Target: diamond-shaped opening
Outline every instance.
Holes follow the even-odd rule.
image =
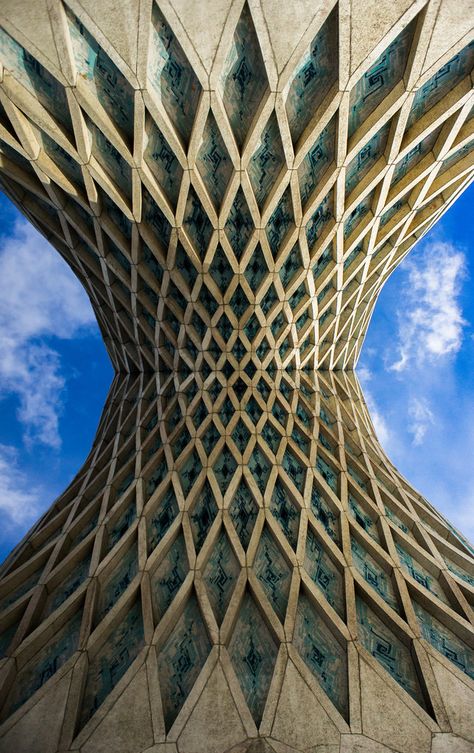
[[[265,295],[263,297],[260,303],[261,308],[265,315],[267,315],[276,303],[280,301],[277,293],[273,284],[271,284]]]
[[[421,564],[419,560],[415,558],[407,548],[402,546],[399,541],[395,537],[395,545],[401,566],[405,573],[410,576],[420,585],[424,587],[444,603],[450,605],[450,603],[438,579],[434,573],[435,568],[429,569]]]
[[[333,207],[333,190],[323,200],[309,220],[306,226],[306,235],[309,249],[312,252],[317,240],[320,238],[327,225],[333,217],[334,208]]]
[[[56,630],[53,638],[36,652],[19,671],[9,695],[3,707],[2,714],[3,719],[9,716],[21,706],[55,674],[70,657],[78,647],[80,630],[82,618],[82,609],[79,609],[70,620]]]
[[[262,409],[253,395],[252,395],[248,401],[245,407],[247,414],[251,419],[256,426],[262,414]]]
[[[190,455],[179,472],[180,481],[185,496],[187,496],[190,492],[202,469],[202,465],[196,450],[193,449]]]
[[[283,407],[279,400],[275,400],[274,404],[272,408],[272,414],[281,425],[285,428],[287,423],[288,417],[287,411]]]
[[[188,600],[171,633],[162,647],[158,652],[158,668],[166,731],[169,731],[198,677],[203,667],[211,649],[211,644],[195,593]]]
[[[260,362],[264,360],[270,348],[268,341],[266,337],[264,337],[259,345],[256,350],[256,354],[260,360]]]
[[[244,370],[250,379],[254,379],[253,378],[256,372],[257,368],[252,360],[251,360],[246,365]]]
[[[123,536],[135,520],[136,516],[136,501],[135,492],[133,491],[130,496],[130,499],[115,512],[115,510],[106,524],[106,530],[108,535],[106,541],[106,548],[108,552]]]
[[[65,565],[61,567],[60,580],[54,573],[51,579],[46,582],[48,594],[42,615],[42,620],[52,613],[72,595],[86,579],[89,573],[89,569],[92,551],[91,546],[87,546],[84,554],[84,548],[77,547],[75,557],[79,559],[71,565]],[[3,628],[0,637],[0,657],[2,656],[2,652],[1,648],[8,648],[9,638],[3,634]],[[19,622],[15,622],[16,628]]]
[[[244,331],[250,342],[254,339],[261,326],[256,315],[252,313],[252,315],[245,325]]]
[[[412,600],[414,610],[419,623],[423,637],[439,652],[455,665],[459,669],[470,677],[474,679],[474,665],[472,657],[472,652],[468,645],[451,630],[425,609],[417,601]]]
[[[391,187],[395,186],[397,183],[431,151],[440,134],[441,126],[439,128],[429,134],[413,148],[396,164],[392,179]]]
[[[114,558],[114,563],[109,571],[103,578],[99,578],[100,586],[96,610],[94,618],[94,625],[96,625],[105,617],[132,582],[138,571],[138,555],[136,543],[133,543],[124,553],[122,548],[120,556]]]
[[[239,364],[240,362],[246,354],[247,350],[241,340],[238,337],[232,349],[232,354]]]
[[[168,472],[166,461],[163,455],[161,454],[151,474],[145,479],[145,492],[147,498],[151,497],[154,492],[166,476]]]
[[[185,229],[196,250],[199,257],[203,259],[209,245],[213,230],[212,225],[193,187],[191,185],[188,196],[183,223]]]
[[[205,186],[217,211],[221,205],[233,171],[233,165],[212,111],[210,110],[205,126],[200,147],[196,159],[196,164]]]
[[[241,454],[243,455],[247,447],[249,439],[251,435],[247,427],[240,418],[232,434],[232,438],[238,449]]]
[[[324,545],[317,535],[313,531],[311,527],[308,527],[305,552],[304,567],[317,587],[331,606],[332,606],[342,619],[344,619],[345,606],[344,595],[344,579],[340,567],[336,565],[326,550]]]
[[[371,654],[402,688],[408,692],[422,707],[426,709],[410,648],[410,642],[408,636],[404,642],[393,631],[369,606],[366,600],[362,599],[360,595],[356,595],[356,607],[359,639],[367,651]]]
[[[189,567],[184,537],[181,531],[167,551],[162,557],[161,561],[150,577],[151,591],[154,615],[157,622],[161,619],[174,599],[188,572]]]
[[[282,285],[286,290],[295,276],[302,271],[302,258],[299,243],[296,243],[287,256],[280,270],[279,274]]]
[[[222,96],[224,105],[239,148],[242,148],[263,97],[268,88],[268,82],[263,59],[254,25],[247,2],[244,7],[233,36],[231,48],[225,61],[222,76],[223,92]]]
[[[230,301],[230,305],[237,319],[241,318],[249,306],[249,302],[240,284],[239,284],[236,289]]]
[[[137,599],[121,622],[110,631],[104,643],[90,660],[83,700],[79,726],[81,729],[93,715],[128,669],[144,645],[144,637],[141,602]]]
[[[381,543],[376,520],[373,514],[368,511],[366,506],[349,491],[349,513],[354,520],[366,533],[378,543]]]
[[[240,541],[244,550],[247,549],[258,514],[258,506],[252,495],[250,490],[244,480],[242,479],[240,483],[229,507],[229,513]]]
[[[254,227],[252,219],[245,196],[241,187],[239,187],[228,217],[225,226],[225,232],[234,253],[239,262],[248,243]]]
[[[209,317],[213,317],[217,310],[219,305],[205,284],[203,284],[199,293],[198,299],[204,309],[207,313]],[[202,330],[202,334],[204,334],[206,330]]]
[[[222,493],[224,495],[229,485],[237,467],[237,462],[226,443],[221,453],[214,464],[213,470]]]
[[[153,512],[147,516],[147,531],[148,551],[151,553],[164,536],[179,513],[179,509],[175,494],[171,484],[157,503]]]
[[[230,601],[240,570],[240,566],[224,528],[222,528],[203,572],[203,577],[212,607],[219,625],[221,624]]]
[[[180,242],[178,242],[176,253],[175,265],[181,276],[187,284],[190,290],[192,289],[197,278],[197,272],[184,248]]]
[[[157,179],[160,186],[173,207],[175,209],[177,202],[183,173],[183,169],[165,137],[161,131],[151,119],[150,117],[147,124],[147,138],[144,153],[144,160],[154,175]]]
[[[416,17],[411,23],[407,25],[391,44],[383,52],[360,79],[351,91],[349,102],[349,120],[348,135],[350,139],[361,124],[367,120],[370,115],[403,78],[413,40],[417,21]]]
[[[227,342],[233,333],[234,329],[226,314],[223,314],[220,318],[217,324],[217,328],[224,342]]]
[[[261,210],[285,164],[285,157],[278,123],[276,115],[273,111],[262,133],[256,149],[251,158],[247,168],[252,187],[260,210]]]
[[[209,483],[207,479],[195,502],[189,516],[196,552],[199,553],[218,512],[218,508]]]
[[[288,599],[291,581],[292,570],[266,524],[262,532],[253,564],[253,570],[273,608],[282,623],[284,622]]]
[[[293,549],[296,550],[298,538],[300,514],[298,508],[290,499],[280,479],[277,478],[270,503],[270,510]]]
[[[286,109],[293,143],[296,144],[332,85],[338,80],[338,13],[336,5],[312,42],[300,63],[291,82],[286,101]]]
[[[118,188],[120,193],[130,201],[132,188],[132,170],[130,166],[118,150],[93,121],[87,115],[83,115],[92,141],[92,153],[94,157]]]
[[[375,590],[380,597],[393,609],[400,614],[400,607],[396,594],[391,574],[385,566],[385,568],[367,551],[367,547],[362,544],[358,537],[351,535],[351,545],[352,559],[356,568],[371,588]]]
[[[288,234],[294,227],[294,217],[292,200],[290,187],[288,186],[274,211],[267,222],[266,231],[269,243],[273,256],[276,257],[284,241]]]
[[[259,243],[257,245],[255,250],[246,267],[244,275],[252,291],[255,293],[258,289],[262,281],[268,273],[268,269],[263,252]]]
[[[317,486],[315,480],[313,480],[313,485],[311,499],[310,503],[312,512],[322,525],[326,532],[334,542],[340,546],[341,543],[339,521],[339,516],[326,499]]]
[[[298,170],[298,177],[303,207],[306,207],[314,193],[316,193],[326,172],[335,159],[336,117],[335,115],[329,123],[322,131],[302,162]]]
[[[273,425],[269,420],[264,425],[261,431],[261,435],[276,456],[282,437],[280,433]]]
[[[254,449],[248,461],[248,466],[254,478],[261,493],[264,494],[267,485],[271,470],[271,464],[262,451],[257,445]]]
[[[208,427],[204,433],[200,438],[204,448],[207,456],[211,454],[215,447],[221,436],[212,420]]]
[[[349,196],[359,183],[367,174],[375,164],[379,158],[383,156],[387,143],[391,125],[391,120],[382,127],[360,150],[346,168],[346,180],[345,184],[346,196]]]
[[[196,429],[199,429],[208,415],[208,410],[202,398],[199,402],[193,415],[193,421]]]
[[[224,426],[228,426],[227,425],[235,413],[235,409],[229,397],[227,396],[224,401],[219,412],[219,416]]]
[[[339,472],[334,469],[319,453],[316,462],[316,467],[318,472],[319,472],[333,492],[337,493],[338,486]]]
[[[163,106],[172,123],[187,146],[190,136],[201,92],[200,84],[180,45],[157,5],[153,3],[150,47],[149,45],[148,78],[154,95]]]
[[[234,275],[233,270],[222,247],[218,244],[216,251],[209,269],[210,273],[223,296]]]
[[[258,727],[262,718],[278,651],[276,642],[250,592],[246,591],[239,611],[239,615],[228,648],[231,660],[248,706]]]
[[[370,211],[372,206],[372,202],[374,197],[374,192],[371,192],[363,201],[358,204],[345,221],[344,226],[344,239],[348,238]]]
[[[160,245],[164,253],[166,253],[171,233],[171,226],[161,210],[156,203],[147,189],[143,186],[143,223],[149,228],[153,230]]]
[[[299,598],[296,615],[293,643],[296,649],[329,698],[342,716],[347,720],[349,711],[348,693],[347,658],[347,648],[328,625],[305,590],[301,590]]]
[[[163,269],[155,255],[143,241],[142,246],[142,255],[141,262],[152,277],[153,282],[157,282],[161,285],[163,277]]]
[[[181,432],[173,439],[172,446],[173,458],[177,459],[181,453],[185,448],[191,440],[191,437],[188,430],[186,426],[184,426]]]

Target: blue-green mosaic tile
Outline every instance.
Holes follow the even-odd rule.
[[[408,202],[403,198],[395,203],[381,215],[380,222],[380,226],[383,227],[398,213],[404,208],[402,207],[408,206]],[[400,221],[401,217],[400,215],[397,221]]]
[[[148,137],[144,154],[145,161],[157,179],[160,186],[174,208],[177,202],[183,173],[183,170],[174,153],[160,129],[152,122],[148,133]]]
[[[81,168],[71,155],[52,139],[43,131],[41,131],[41,139],[45,153],[55,162],[58,167],[73,183],[78,184],[82,187],[84,186]]]
[[[352,517],[376,542],[380,543],[380,538],[375,519],[370,514],[365,511],[353,495],[349,493],[349,512]]]
[[[380,157],[382,157],[387,143],[391,123],[389,122],[381,128],[367,143],[358,153],[349,164],[346,171],[346,195],[348,196],[375,164]]]
[[[239,615],[228,648],[231,660],[240,683],[245,698],[256,724],[259,725],[262,717],[277,655],[277,645],[250,593],[246,592],[239,610]]]
[[[76,68],[80,77],[93,87],[94,93],[108,114],[131,140],[133,134],[133,105],[134,91],[125,77],[77,17],[66,7],[66,12]]]
[[[280,480],[277,479],[270,503],[270,510],[293,549],[296,550],[297,543],[298,539],[299,523],[300,516],[299,511],[295,504],[291,502]]]
[[[291,435],[294,442],[305,455],[306,457],[309,455],[310,445],[310,438],[299,429],[295,424]],[[304,481],[306,474],[306,470],[305,468],[301,474],[301,467],[300,465],[295,475],[299,483],[301,481],[302,485],[301,490],[303,487]],[[289,470],[285,469],[289,474]]]
[[[252,234],[254,227],[248,205],[241,187],[239,187],[228,217],[225,226],[225,232],[234,253],[239,262]]]
[[[23,580],[21,584],[11,591],[0,602],[0,611],[2,611],[17,600],[35,586],[39,579],[43,569],[44,562],[39,568]]]
[[[323,130],[301,164],[298,170],[298,176],[302,203],[304,208],[310,199],[312,194],[317,190],[321,182],[322,177],[335,158],[336,117],[334,116],[330,122]]]
[[[263,60],[254,26],[248,5],[245,4],[233,36],[231,47],[224,64],[222,76],[223,92],[222,99],[239,148],[243,145],[264,94],[268,88],[268,83]]]
[[[3,711],[5,716],[11,714],[22,705],[41,687],[51,678],[70,657],[78,647],[80,627],[81,626],[82,610],[79,610],[66,624],[55,633],[54,639],[36,653],[18,673],[12,691],[5,704]]]
[[[191,290],[197,278],[197,272],[180,242],[178,242],[176,254],[175,264],[181,275],[188,285]]]
[[[232,434],[232,438],[238,449],[241,454],[245,452],[250,436],[250,432],[246,426],[240,418]]]
[[[418,583],[429,591],[446,604],[451,605],[437,579],[423,566],[417,561],[396,541],[395,545],[403,570],[409,575]]]
[[[396,164],[392,180],[392,186],[398,182],[431,151],[440,133],[440,127],[427,136],[414,147]]]
[[[351,548],[354,565],[367,582],[381,597],[385,602],[397,612],[400,613],[400,607],[396,596],[392,578],[353,536],[351,539]]]
[[[342,573],[325,551],[323,546],[310,528],[308,527],[304,565],[306,570],[316,585],[330,604],[343,620],[344,618],[344,600],[343,577]]]
[[[391,44],[383,52],[361,78],[351,91],[349,103],[349,125],[348,134],[350,138],[360,126],[393,89],[403,77],[411,47],[417,21],[416,17],[411,23],[407,25]]]
[[[217,310],[218,306],[217,302],[209,290],[206,285],[203,284],[200,291],[198,300],[202,305],[204,309],[210,317],[213,317]]]
[[[254,294],[257,291],[262,281],[268,273],[268,268],[260,244],[258,243],[249,261],[244,274],[247,281]]]
[[[151,576],[151,591],[155,617],[159,619],[164,614],[176,595],[180,587],[184,581],[188,571],[188,562],[185,543],[181,532],[157,568]]]
[[[132,173],[131,168],[116,148],[102,132],[91,119],[86,116],[86,121],[92,142],[92,153],[98,162],[109,175],[114,183],[121,189],[126,197],[130,200],[132,188]]]
[[[362,221],[371,209],[372,201],[374,196],[374,192],[371,192],[351,213],[344,224],[344,238],[348,238],[351,234]]]
[[[213,470],[222,493],[224,495],[229,485],[237,467],[237,464],[227,445],[225,444],[221,452],[214,465]]]
[[[233,551],[227,535],[222,528],[219,536],[203,572],[203,577],[212,607],[219,625],[221,624],[230,601],[240,570],[240,565]]]
[[[157,464],[155,469],[148,479],[147,478],[145,489],[147,497],[151,496],[167,474],[167,468],[165,459],[163,457],[161,462]]]
[[[395,513],[390,508],[385,505],[385,512],[388,518],[401,530],[405,533],[409,534],[409,529]]]
[[[294,226],[294,218],[292,200],[290,186],[285,191],[277,206],[268,220],[266,227],[266,231],[269,243],[273,256],[276,257],[288,233]]]
[[[171,233],[171,226],[147,189],[143,187],[143,220],[154,232],[164,252],[166,252]],[[159,278],[161,283],[161,276]]]
[[[198,497],[190,514],[190,521],[196,552],[199,552],[214,521],[218,512],[218,508],[208,481],[206,481],[203,488]]]
[[[300,493],[303,493],[303,489],[306,476],[307,467],[301,463],[301,462],[292,451],[287,448],[283,456],[282,462],[282,466]]]
[[[183,705],[203,667],[211,648],[211,645],[195,594],[193,594],[188,601],[184,610],[167,640],[158,654],[158,668],[164,715],[166,729],[169,730]]]
[[[348,719],[348,692],[347,669],[347,655],[346,650],[333,635],[312,604],[306,594],[300,592],[296,616],[293,644],[329,698],[344,718]]]
[[[133,523],[136,517],[136,503],[134,493],[129,503],[125,507],[120,515],[110,528],[108,537],[107,550],[109,551],[122,537]]]
[[[323,478],[333,491],[337,493],[338,481],[338,474],[319,454],[316,461],[316,468]]]
[[[354,467],[348,464],[348,472],[351,477],[360,487],[362,489],[367,492],[367,486],[366,484],[361,477]]]
[[[101,584],[95,619],[95,625],[100,622],[115,604],[131,583],[138,571],[137,546],[133,545],[123,557],[108,578]]]
[[[178,503],[172,486],[170,485],[164,497],[159,504],[157,508],[150,518],[147,525],[148,539],[148,551],[150,552],[154,549],[164,536],[175,519],[179,512]]]
[[[241,318],[248,308],[249,302],[245,294],[243,289],[239,283],[230,301],[230,305],[237,319]]]
[[[185,496],[187,496],[192,488],[202,469],[202,464],[195,450],[193,450],[188,459],[183,466],[179,474],[181,483]]]
[[[209,271],[221,293],[224,294],[234,275],[232,268],[222,247],[218,245],[209,269]]]
[[[446,563],[449,570],[454,574],[469,584],[474,586],[474,577],[469,574],[466,570],[456,563],[451,560],[444,554],[444,559]]]
[[[214,423],[211,421],[203,435],[201,437],[201,441],[204,447],[206,454],[209,456],[213,450],[219,440],[221,436]]]
[[[63,578],[56,588],[52,591],[46,603],[44,616],[51,614],[56,609],[79,588],[86,578],[89,572],[90,556],[90,550],[75,566],[67,576]]]
[[[356,595],[356,606],[359,638],[365,648],[399,684],[406,691],[425,709],[424,701],[410,650],[394,633],[369,607],[360,597]]]
[[[423,637],[438,651],[448,659],[459,669],[474,680],[474,654],[467,644],[463,641],[448,628],[427,611],[418,603],[413,601],[414,610],[420,625]]]
[[[155,3],[152,12],[151,39],[149,50],[148,76],[155,95],[164,107],[170,119],[187,146],[189,140],[196,111],[201,91],[201,86],[180,45]]]
[[[338,75],[338,17],[337,5],[323,25],[303,57],[291,82],[286,103],[286,107],[291,134],[294,143],[297,143],[301,135],[332,86],[336,82]]]
[[[258,514],[258,506],[246,484],[242,478],[232,501],[229,507],[229,513],[243,548],[247,549]]]
[[[291,569],[266,525],[262,532],[253,565],[253,569],[265,593],[281,622],[284,622],[291,580]]]
[[[32,93],[44,108],[67,130],[72,134],[72,127],[65,89],[32,55],[12,38],[4,29],[0,27],[0,57],[6,69],[12,72],[15,77],[28,91]]]
[[[233,165],[213,114],[210,110],[204,129],[201,145],[196,158],[196,163],[200,174],[216,209],[219,210],[233,171]]]
[[[325,228],[333,217],[333,191],[331,191],[320,204],[309,220],[306,226],[306,235],[309,249],[312,252],[316,242],[321,236]]]
[[[303,265],[299,243],[296,243],[289,253],[285,261],[280,270],[279,274],[283,287],[286,289],[296,274],[302,271]]]
[[[263,131],[255,151],[250,160],[247,169],[251,184],[260,210],[262,209],[279,175],[286,163],[276,113],[273,111]]]
[[[207,250],[213,231],[212,225],[194,189],[190,186],[183,223],[184,227],[194,246],[200,258],[203,258]]]
[[[248,466],[254,478],[261,493],[265,492],[272,465],[257,445],[251,455],[248,462]]]
[[[245,405],[246,414],[250,417],[254,424],[257,424],[262,414],[262,409],[259,405],[256,399],[252,395]]]
[[[469,75],[474,63],[474,41],[471,41],[467,46],[449,61],[430,79],[416,92],[406,126],[408,128],[434,106],[466,76]]]
[[[344,261],[343,266],[344,270],[348,269],[353,263],[357,259],[362,255],[364,250],[363,247],[363,243],[359,243],[349,254]]]
[[[156,257],[146,244],[143,244],[142,248],[143,260],[144,263],[151,275],[161,284],[163,276],[163,270]],[[151,204],[148,209],[152,209]],[[164,223],[166,221],[163,215]],[[150,197],[152,202],[151,195]],[[157,208],[155,203],[155,207]]]
[[[472,140],[463,146],[455,152],[448,158],[443,161],[441,168],[438,174],[438,176],[442,174],[452,167],[456,163],[470,154],[474,149],[474,140]]]

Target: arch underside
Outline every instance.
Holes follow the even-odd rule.
[[[177,16],[180,2],[126,6],[115,27],[99,8],[89,14],[81,4],[52,2],[46,21],[38,7],[37,39],[28,32],[28,17],[6,7],[0,30],[0,185],[67,261],[88,293],[116,373],[90,455],[76,478],[4,563],[0,585],[1,750],[40,751],[207,752],[288,751],[435,753],[464,750],[474,741],[469,715],[474,692],[472,648],[473,549],[394,468],[378,443],[354,370],[376,298],[389,274],[472,180],[472,69],[474,46],[465,28],[440,43],[439,23],[449,15],[449,3],[413,3],[372,41],[343,2],[318,9],[288,44],[274,8],[229,2],[218,35],[206,31],[207,17]],[[302,0],[295,4],[295,27],[303,16]]]

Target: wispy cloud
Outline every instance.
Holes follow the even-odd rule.
[[[411,398],[408,408],[408,412],[410,420],[408,427],[409,432],[413,437],[413,445],[419,445],[422,443],[427,431],[435,422],[435,417],[426,398],[420,396]]]
[[[361,365],[357,370],[357,375],[363,389],[363,393],[378,440],[385,450],[388,451],[391,439],[391,435],[386,420],[377,403],[371,389],[368,385],[372,379],[372,373],[367,366]]]
[[[14,447],[0,444],[0,511],[2,515],[2,532],[6,534],[6,529],[25,527],[30,524],[36,519],[39,510],[40,496],[38,489],[30,487],[27,479],[18,466],[18,451]]]
[[[388,367],[394,371],[401,372],[415,363],[421,364],[428,359],[438,359],[443,356],[459,351],[462,343],[464,322],[459,299],[462,282],[465,276],[466,262],[464,254],[450,243],[435,240],[425,244],[423,252],[404,264],[409,277],[403,289],[403,303],[400,305],[398,359]]]
[[[38,442],[56,449],[61,443],[58,426],[64,396],[65,380],[61,370],[60,355],[47,339],[53,337],[68,339],[75,337],[85,328],[91,328],[95,320],[88,298],[81,286],[65,263],[40,234],[23,219],[15,224],[14,233],[0,242],[0,397],[15,394],[19,402],[18,417],[25,430],[24,439],[27,444]]]

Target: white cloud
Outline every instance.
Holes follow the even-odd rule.
[[[427,400],[422,397],[412,397],[409,404],[408,413],[411,420],[409,424],[408,429],[413,438],[413,445],[419,445],[422,443],[427,431],[431,425],[435,423],[434,415]]]
[[[58,424],[64,395],[65,381],[61,371],[60,354],[45,342],[45,338],[55,337],[66,339],[74,338],[85,328],[91,328],[96,322],[90,303],[82,287],[61,257],[35,229],[23,219],[16,223],[13,235],[3,239],[0,245],[0,397],[15,394],[19,402],[18,417],[25,428],[25,442],[30,443],[38,442],[53,447],[60,447]]]
[[[366,365],[357,366],[357,375],[363,389],[363,393],[378,440],[385,450],[388,451],[391,439],[390,432],[386,421],[378,406],[371,390],[367,385],[372,379],[372,373]]]
[[[459,301],[459,297],[462,281],[465,275],[466,261],[464,254],[448,242],[434,241],[425,245],[422,253],[417,255],[415,260],[409,260],[404,264],[409,277],[403,291],[404,300],[400,301],[399,322],[399,357],[389,368],[394,371],[402,371],[413,363],[421,364],[428,359],[438,359],[443,356],[459,351],[462,343],[464,322]]]
[[[39,491],[28,487],[27,479],[18,468],[17,450],[13,447],[0,444],[0,510],[2,514],[2,529],[9,528],[24,527],[31,523],[37,518],[39,510]]]

